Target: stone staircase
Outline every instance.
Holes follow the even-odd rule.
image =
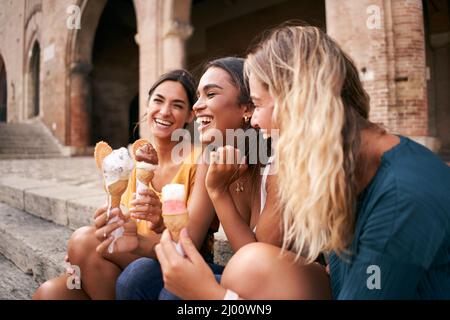
[[[9,270],[0,277],[0,298],[13,299],[30,299],[32,294],[39,284],[64,272],[64,260],[67,242],[73,230],[82,226],[92,224],[93,213],[97,207],[105,202],[105,196],[102,189],[87,189],[65,184],[51,180],[41,180],[25,178],[15,176],[13,177],[0,178],[0,269]]]
[[[61,157],[62,155],[61,149],[55,139],[48,130],[42,123],[35,123],[31,124],[25,123],[0,123],[0,159],[28,159]]]
[[[64,272],[65,266],[63,261],[66,253],[67,242],[73,230],[92,223],[93,214],[96,208],[105,203],[106,198],[101,185],[101,178],[95,167],[94,160],[90,158],[71,158],[28,160],[0,160],[0,299],[30,299],[32,294],[41,283]],[[217,233],[215,245],[216,263],[225,264],[231,256],[229,246],[223,233]]]

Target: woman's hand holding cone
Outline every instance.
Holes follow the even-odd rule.
[[[149,228],[158,233],[162,232],[164,225],[162,217],[162,206],[161,202],[159,198],[153,191],[149,190],[144,190],[140,192],[140,198],[136,200],[136,194],[133,194],[133,199],[130,203],[132,207],[129,212],[133,219],[146,220]]]
[[[97,252],[103,255],[107,253],[109,245],[113,242],[114,239],[111,233],[121,227],[125,228],[124,229],[123,235],[116,240],[114,244],[114,252],[130,252],[138,248],[139,242],[137,231],[136,223],[129,218],[129,216],[123,214],[119,208],[112,209],[108,220],[107,213],[107,205],[98,208],[96,212],[94,225],[96,229],[95,236],[101,242],[97,247]],[[108,221],[115,216],[119,216],[121,218],[118,222],[107,224]]]

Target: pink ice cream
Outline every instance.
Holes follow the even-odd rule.
[[[185,204],[183,200],[167,200],[162,202],[162,210],[163,214],[167,215],[176,214],[183,214],[186,212],[186,208]]]

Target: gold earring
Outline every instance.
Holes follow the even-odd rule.
[[[247,123],[249,122],[249,117],[248,116],[244,116],[244,120],[246,124]]]

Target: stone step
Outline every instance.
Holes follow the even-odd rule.
[[[17,153],[21,154],[34,153],[44,153],[49,152],[58,153],[59,148],[58,150],[56,147],[48,146],[39,146],[35,145],[31,146],[15,145],[17,146],[9,146],[7,147],[3,146],[0,151],[3,153]]]
[[[58,158],[62,157],[62,155],[58,153],[59,154],[54,153],[38,154],[14,154],[16,153],[2,154],[0,152],[0,160],[17,159],[43,159]]]
[[[61,156],[61,150],[53,136],[43,124],[38,123],[34,124],[18,123],[2,123],[0,126],[0,159],[25,158],[47,157],[47,152],[53,156]]]
[[[38,283],[34,280],[32,276],[24,273],[19,269],[10,261],[0,254],[0,300],[29,300],[32,296],[35,291],[38,287]]]
[[[0,201],[20,210],[23,210],[36,216],[70,228],[73,230],[83,226],[92,224],[95,210],[106,202],[106,197],[104,191],[100,189],[95,189],[83,188],[51,180],[39,180],[26,178],[15,176],[0,177]]]
[[[3,203],[0,203],[0,253],[13,262],[22,272],[32,275],[34,280],[41,283],[48,279],[58,276],[64,271],[64,257],[66,253],[66,248],[67,242],[72,232],[69,228],[57,225],[51,222],[33,216]]]
[[[19,147],[14,146],[14,147],[1,148],[0,151],[3,154],[47,154],[45,153],[61,154],[57,148],[49,147],[37,147],[29,146],[31,147],[23,146],[17,146]]]

